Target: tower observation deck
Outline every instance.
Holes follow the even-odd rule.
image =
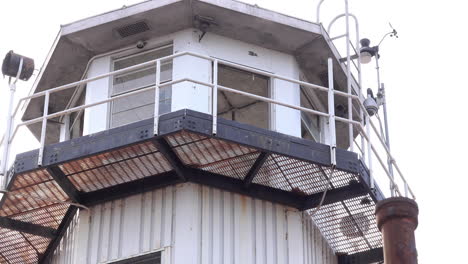
[[[375,263],[383,261],[382,238],[374,216],[376,203],[390,195],[415,198],[373,117],[368,113],[360,84],[361,79],[358,46],[351,44],[349,30],[342,36],[330,37],[321,23],[309,22],[232,0],[169,0],[145,2],[74,22],[63,26],[34,84],[30,95],[21,99],[10,117],[13,125],[2,141],[7,154],[2,158],[4,187],[0,208],[0,263],[133,263],[138,260],[147,263]],[[12,148],[22,140],[15,136],[21,127],[27,127],[39,142],[38,148],[24,153],[13,153]],[[333,41],[346,38],[347,56],[341,56]],[[337,17],[349,20],[356,18],[346,11]]]

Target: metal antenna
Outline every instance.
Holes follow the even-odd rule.
[[[398,38],[398,33],[393,27],[389,21],[389,25],[392,30],[392,31],[389,32],[384,35],[380,41],[377,46],[380,46],[384,39],[389,35],[391,36],[389,37],[393,37]]]

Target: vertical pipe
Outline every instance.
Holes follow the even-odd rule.
[[[381,83],[380,76],[379,55],[378,50],[375,56],[376,66],[377,78],[378,86],[378,90],[382,95],[383,101],[384,121],[385,131],[385,135],[381,135],[384,137],[388,150],[390,151],[389,135],[388,129],[387,112],[385,94],[385,92],[383,84]],[[391,159],[388,154],[387,157],[387,162],[390,175],[393,180],[394,178],[393,168]],[[395,187],[392,182],[390,182],[390,186],[391,196],[393,197],[395,194]]]
[[[349,13],[348,0],[345,0],[345,7],[346,33],[347,51],[346,49],[347,55],[347,74],[347,91],[349,95],[352,95],[351,78],[351,64],[350,45],[349,24]],[[350,122],[348,126],[348,130],[349,143],[350,151],[354,151],[354,145],[353,143],[354,139],[353,130],[353,126]],[[348,117],[351,122],[353,120],[352,105],[352,98],[348,96]]]
[[[15,82],[10,84],[10,95],[9,102],[6,119],[7,123],[6,126],[6,130],[3,141],[3,157],[1,161],[1,171],[0,171],[3,175],[4,179],[3,180],[3,188],[6,188],[8,179],[7,180],[8,174],[7,176],[8,168],[8,160],[11,141],[12,124],[13,118],[12,113],[14,100],[14,96],[16,89],[16,84]]]
[[[362,96],[362,82],[361,63],[360,46],[359,29],[359,25],[356,17],[355,16],[356,28],[356,42],[357,56],[358,56],[357,60],[358,66],[358,81],[359,85],[358,94],[359,99],[357,100],[361,100]],[[365,140],[363,136],[361,134],[361,144],[362,156],[362,160],[366,160]],[[365,123],[364,121],[365,119],[365,115],[363,109],[359,106],[360,112],[361,123],[364,127]]]
[[[153,133],[154,135],[158,135],[159,129],[159,103],[160,89],[160,85],[161,65],[161,61],[158,59],[156,62],[156,77],[155,88],[155,92],[154,99],[155,97],[154,117],[154,122]]]
[[[382,82],[381,87],[381,91],[383,102],[384,124],[385,134],[385,142],[389,151],[390,151],[390,142],[389,135],[388,122],[387,115],[386,98],[384,85]],[[387,160],[390,176],[391,174],[392,179],[394,179],[394,175],[392,162],[390,157],[387,154]],[[390,185],[391,193],[392,197],[395,196],[395,185],[394,187],[392,182]]]
[[[50,96],[50,92],[47,90],[45,94],[44,104],[43,115],[41,131],[40,143],[40,147],[38,157],[38,166],[42,166],[43,162],[43,155],[45,143],[46,135],[47,121],[49,120],[47,119],[49,104]]]
[[[331,158],[331,162],[332,166],[336,166],[336,132],[335,123],[334,90],[333,63],[333,62],[332,58],[328,58],[328,83],[329,87],[328,92],[328,106],[329,122],[330,152]]]
[[[392,197],[378,202],[376,206],[376,213],[377,225],[383,236],[384,255],[385,263],[388,264],[398,264],[402,263],[407,264],[417,264],[417,253],[414,232],[418,224],[418,206],[415,201],[404,197]]]
[[[378,49],[375,55],[376,66],[377,78],[377,86],[379,92],[381,87],[380,77],[380,73],[379,60],[379,56],[380,56],[378,52]]]
[[[217,105],[218,77],[218,61],[216,58],[213,62],[213,78],[212,97],[212,119],[213,117],[212,124],[212,134],[215,135],[217,134]]]
[[[370,119],[369,115],[366,115],[365,119],[366,121],[366,133],[368,137],[367,148],[367,155],[369,174],[371,185],[371,189],[374,190],[375,188],[375,183],[373,175],[372,160],[372,153],[371,136],[370,123]]]
[[[7,186],[8,180],[8,174],[7,176],[8,168],[8,160],[11,142],[11,132],[13,120],[12,109],[13,111],[14,96],[16,89],[16,83],[21,76],[23,63],[23,58],[21,58],[18,68],[17,74],[14,83],[9,82],[10,88],[10,95],[9,102],[8,111],[6,119],[7,123],[6,130],[7,128],[4,138],[4,143],[5,143],[3,156],[2,167],[0,173],[3,173],[4,179],[4,188],[8,187]],[[9,80],[11,81],[11,77]]]

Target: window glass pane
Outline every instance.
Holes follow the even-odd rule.
[[[141,93],[116,100],[111,105],[111,127],[115,127],[150,118],[154,116],[154,90]],[[154,85],[156,77],[156,66],[154,65],[139,70],[115,76],[112,83],[112,91],[111,96],[119,95]],[[114,70],[122,69],[127,67],[170,55],[172,54],[172,46],[169,47],[133,55],[118,59],[114,61]],[[160,114],[170,112],[172,88],[169,86],[160,89],[160,101],[159,110]],[[163,83],[172,80],[172,62],[168,61],[161,64],[161,82]]]
[[[115,76],[113,82],[113,91],[112,95],[120,94],[121,93],[130,91],[156,84],[155,83],[155,76],[156,66],[138,70],[138,71],[123,74]],[[169,62],[161,65],[161,83],[168,81],[172,79],[172,64],[173,63]]]
[[[163,57],[168,56],[172,54],[172,46],[167,46],[169,47],[154,50],[133,55],[128,56],[123,58],[117,59],[114,62],[114,70],[117,70],[129,67],[130,66],[142,63],[148,61]]]
[[[218,101],[217,105],[218,109],[218,116],[230,120],[239,121],[237,122],[248,124],[267,129],[269,128],[269,107],[268,103],[245,96],[218,90]],[[218,83],[223,86],[266,97],[268,97],[269,78],[268,77],[237,69],[222,65],[219,65],[218,72]]]
[[[70,115],[69,126],[70,139],[71,139],[83,136],[84,115],[83,110],[80,111],[71,113]],[[83,88],[81,93],[79,97],[73,107],[84,105],[85,101],[86,92],[86,88]]]
[[[115,100],[112,104],[111,117],[111,126],[116,127],[154,117],[154,90],[152,90]],[[170,112],[171,108],[171,86],[167,87],[160,88],[160,99],[159,110],[160,114],[164,114]]]
[[[320,118],[319,116],[304,112],[301,111],[301,133],[303,138],[309,139],[319,143],[320,139],[320,131],[319,127],[320,122]],[[317,109],[313,105],[308,94],[307,88],[300,87],[301,95],[300,100],[301,106],[310,109]]]

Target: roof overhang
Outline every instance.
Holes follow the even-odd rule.
[[[327,74],[327,58],[331,56],[335,59],[335,64],[342,67],[335,67],[335,89],[344,90],[346,78],[343,66],[338,61],[339,55],[320,24],[313,23],[240,2],[229,0],[160,0],[144,2],[81,20],[62,26],[55,43],[32,89],[35,93],[80,80],[85,72],[88,62],[93,56],[136,44],[137,40],[156,38],[188,28],[194,27],[194,16],[199,15],[214,18],[218,26],[210,27],[209,32],[267,48],[294,55],[299,63],[302,70],[311,82],[324,85],[323,78],[317,78]],[[115,28],[145,20],[151,30],[130,37],[122,38],[115,33]],[[74,92],[74,88],[51,95],[49,113],[60,111],[66,108]],[[30,100],[23,116],[23,120],[28,120],[41,116],[43,112],[43,97]],[[59,124],[55,122],[48,122],[46,143],[56,142],[59,137]],[[40,123],[28,126],[37,138],[40,134]]]

